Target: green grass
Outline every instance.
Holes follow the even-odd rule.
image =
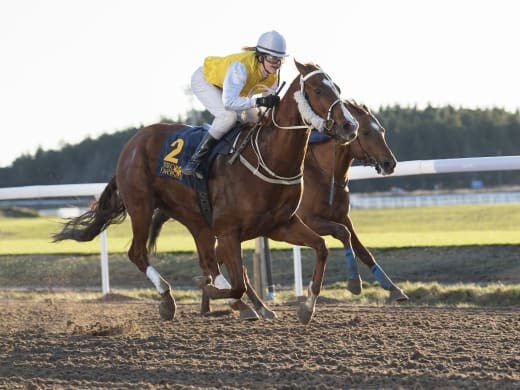
[[[493,245],[498,244],[520,244],[520,204],[499,204],[491,205],[438,206],[421,208],[352,210],[351,217],[357,232],[366,246],[372,248],[392,248],[422,246]],[[30,218],[10,218],[0,217],[0,254],[61,254],[72,253],[77,254],[100,253],[100,241],[99,237],[90,242],[80,243],[69,240],[57,243],[51,243],[51,235],[60,229],[62,220],[50,217]],[[162,252],[194,251],[195,247],[192,239],[187,230],[177,222],[170,222],[165,225],[158,243],[158,250]],[[124,224],[111,226],[107,231],[108,248],[111,253],[123,253],[128,250],[131,240],[131,229],[128,217]],[[270,247],[274,249],[287,249],[292,245],[270,241]],[[342,245],[331,237],[325,237],[330,248],[337,248]],[[254,240],[243,243],[243,249],[254,249]]]
[[[423,283],[404,282],[398,285],[406,291],[411,303],[401,303],[401,305],[413,304],[415,306],[432,306],[479,307],[508,307],[520,305],[520,285],[503,285],[498,283],[482,286],[474,284],[466,284],[442,285],[437,282]],[[361,295],[355,296],[346,290],[344,282],[339,282],[324,289],[318,300],[322,302],[367,305],[383,305],[388,303],[388,292],[380,288],[377,284],[363,283],[364,289]],[[84,300],[103,299],[102,293],[98,291],[74,289],[46,290],[48,289],[18,290],[0,289],[0,296],[8,299],[41,301],[54,300],[70,300],[79,301]],[[157,300],[158,296],[154,289],[126,289],[116,288],[111,290],[111,294],[128,297],[136,299]],[[174,290],[176,302],[188,304],[199,303],[201,299],[201,291],[193,290]],[[295,301],[294,291],[290,289],[277,289],[275,300],[265,301],[268,306],[274,303],[289,303]],[[211,304],[215,310],[215,305],[225,306],[225,301],[215,301]]]

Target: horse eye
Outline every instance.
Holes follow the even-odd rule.
[[[321,88],[316,88],[315,91],[315,93],[319,95],[320,93],[321,95],[322,90],[321,92]]]

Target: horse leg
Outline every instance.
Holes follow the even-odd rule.
[[[371,271],[376,279],[382,287],[390,292],[389,299],[392,302],[398,302],[407,301],[409,298],[399,287],[395,285],[377,262],[372,254],[360,241],[354,229],[352,222],[347,215],[346,221],[346,225],[351,234],[351,239],[354,250],[360,259]]]
[[[232,298],[237,299],[241,299],[246,289],[243,272],[242,254],[238,232],[233,231],[225,235],[219,236],[216,247],[216,258],[223,263],[226,267],[231,284],[229,286],[223,283],[220,289],[217,285],[207,285],[203,287],[211,299]],[[217,284],[226,279],[222,275]]]
[[[246,320],[258,320],[259,318],[258,313],[241,299],[236,299],[232,298],[228,299],[228,303],[232,310],[240,312],[240,318]],[[222,274],[220,274],[215,281],[215,287],[222,289],[230,289],[231,287],[230,283],[228,282]],[[247,281],[246,279],[246,275],[244,272],[244,280],[246,284],[246,291],[248,291]],[[245,273],[245,266],[244,271]]]
[[[213,283],[216,288],[223,289],[230,289],[230,284],[220,272],[220,265],[216,258],[215,247],[216,240],[213,232],[209,229],[204,229],[193,234],[198,252],[200,266],[206,276],[194,277],[193,279],[197,285],[202,288],[201,315],[207,315],[210,311],[210,300],[208,295],[204,289],[204,286]],[[241,319],[255,320],[260,318],[256,312],[244,302],[240,299],[229,298],[228,301],[229,306],[234,310],[240,312]],[[207,276],[209,274],[211,278]]]
[[[240,318],[247,320],[258,320],[259,318],[258,313],[241,299],[228,298],[228,304],[232,310],[240,312]],[[210,299],[207,292],[204,289],[203,285],[199,284],[198,286],[203,289],[202,293],[201,314],[205,315],[209,313],[209,305]],[[232,287],[225,277],[220,273],[215,280],[214,287],[222,289],[229,289]],[[210,283],[204,283],[205,285]]]
[[[175,301],[171,293],[171,287],[169,284],[149,262],[149,258],[146,245],[148,238],[150,225],[152,217],[153,209],[144,200],[135,204],[140,204],[134,208],[126,206],[131,219],[133,237],[131,246],[128,252],[129,259],[137,266],[140,271],[144,273],[155,286],[160,295],[159,313],[164,320],[171,320],[175,317],[176,306]]]
[[[265,319],[274,319],[278,318],[277,314],[273,311],[268,308],[259,296],[251,283],[247,273],[247,270],[244,266],[244,277],[246,285],[246,293],[248,297],[253,304],[257,312]]]
[[[333,223],[333,227],[331,231],[332,236],[342,242],[344,250],[346,265],[348,273],[346,285],[346,289],[355,295],[360,295],[362,291],[362,280],[358,270],[356,255],[351,244],[351,233],[346,226],[338,223]]]
[[[192,230],[195,228],[190,226],[189,227],[193,237],[194,237],[199,259],[199,265],[203,272],[203,276],[197,276],[193,277],[193,280],[197,286],[201,288],[205,285],[211,283],[220,272],[218,264],[215,258],[215,243],[216,241],[214,236],[210,229],[204,228],[201,230]],[[203,290],[202,294],[201,305],[201,309],[200,311],[201,315],[207,315],[210,311],[210,300],[207,294]]]
[[[279,227],[269,234],[269,238],[279,241],[284,241],[295,245],[311,247],[315,250],[316,256],[312,277],[308,290],[308,296],[306,300],[298,306],[297,313],[299,321],[303,324],[308,324],[314,315],[316,302],[321,291],[328,252],[328,249],[323,238],[312,230],[302,222],[299,216],[294,215],[288,223]]]
[[[350,232],[345,225],[318,216],[314,216],[311,220],[307,221],[309,226],[317,233],[321,236],[331,235],[338,240],[342,242],[344,249],[347,268],[348,272],[346,288],[347,290],[356,295],[362,294],[362,281],[358,270],[356,258],[351,246],[351,236]]]
[[[276,313],[268,308],[260,298],[250,281],[247,274],[247,270],[244,266],[244,278],[246,286],[246,294],[255,307],[254,309],[241,300],[233,299],[229,299],[228,303],[231,309],[240,312],[241,319],[254,320],[259,319],[257,312],[265,319],[273,319],[277,318]],[[215,284],[217,288],[231,288],[229,283],[222,274],[220,274]],[[207,300],[209,305],[209,298],[205,291],[204,290],[201,298],[204,306]]]

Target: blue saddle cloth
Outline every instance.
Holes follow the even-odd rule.
[[[208,125],[194,127],[188,126],[172,133],[165,141],[163,145],[157,161],[155,175],[172,178],[180,181],[191,188],[195,188],[196,180],[195,176],[184,176],[181,172],[182,167],[187,164],[205,134],[210,129]],[[203,180],[207,182],[210,167],[215,158],[220,154],[228,154],[231,149],[233,141],[242,128],[242,125],[237,125],[222,138],[212,150],[208,158],[206,163],[201,164],[200,169],[204,176]]]

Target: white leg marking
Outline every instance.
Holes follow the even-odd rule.
[[[154,284],[157,290],[160,294],[162,294],[170,289],[170,287],[167,282],[163,279],[156,269],[152,266],[148,266],[146,270],[146,275],[150,281]]]
[[[230,284],[225,277],[221,274],[219,274],[215,279],[214,281],[214,285],[219,289],[231,289],[231,285]],[[235,303],[239,300],[237,299],[231,298],[227,301],[230,305],[234,303]]]

